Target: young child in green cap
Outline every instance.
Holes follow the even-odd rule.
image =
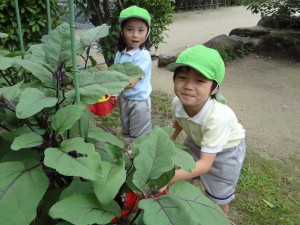
[[[173,178],[168,185],[170,185],[179,180],[188,180],[192,178],[200,177],[204,187],[207,197],[220,206],[225,213],[228,214],[229,208],[229,204],[235,197],[235,189],[243,162],[245,155],[245,131],[242,126],[238,121],[234,112],[226,105],[226,100],[219,92],[219,88],[225,76],[225,68],[223,60],[216,50],[199,45],[187,49],[180,54],[175,63],[167,65],[166,69],[173,72],[174,90],[176,96],[172,103],[172,112],[175,119],[172,126],[176,130],[170,138],[175,141],[182,129],[187,136],[184,143],[187,147],[187,151],[193,156],[196,161],[196,167],[189,173],[182,169],[177,169]]]
[[[138,66],[143,70],[145,75],[141,78],[132,79],[119,96],[118,101],[120,110],[122,127],[122,133],[125,141],[130,142],[135,138],[149,132],[152,128],[151,117],[151,101],[150,96],[152,89],[150,81],[151,79],[151,68],[152,60],[149,51],[151,44],[149,36],[150,30],[151,18],[147,10],[144,9],[137,6],[131,6],[121,11],[119,18],[119,22],[121,27],[121,31],[117,46],[118,50],[115,57],[115,63],[119,63],[130,62]]]

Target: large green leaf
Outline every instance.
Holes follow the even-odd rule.
[[[106,70],[102,71],[92,70],[85,70],[79,73],[79,86],[82,87],[94,84],[100,84],[105,88],[109,89],[113,87],[114,84],[123,83],[127,85],[129,81],[128,77],[124,74],[116,71]],[[105,93],[108,94],[112,94],[111,90],[107,90],[111,93]]]
[[[40,62],[45,62],[46,60],[45,55],[45,51],[42,49],[43,45],[44,44],[35,44],[31,45],[28,51],[29,52],[31,52],[31,57],[29,58],[33,61]]]
[[[187,210],[179,200],[173,197],[167,195],[163,195],[157,198],[159,199],[147,198],[149,199],[144,199],[139,202],[139,208],[144,209],[144,223],[148,225],[168,225],[172,224],[181,225],[190,225],[203,224],[199,223],[190,216]],[[217,225],[219,224],[214,224]]]
[[[107,132],[101,128],[99,127],[91,127],[88,132],[88,137],[99,141],[106,142],[119,147],[122,148],[124,148],[124,143],[117,137]]]
[[[134,160],[134,165],[136,169],[133,178],[134,178],[133,182],[137,187],[146,192],[149,191],[144,189],[148,186],[147,184],[150,180],[154,180],[160,177],[164,173],[171,170],[174,166],[174,164],[172,156],[174,147],[174,143],[169,139],[169,135],[160,127],[154,127],[150,134],[148,134],[148,138],[142,142],[139,148],[139,152],[138,156]]]
[[[81,101],[86,104],[93,104],[97,102],[98,102],[99,99],[106,94],[108,94],[109,90],[106,88],[99,84],[92,84],[94,85],[90,85],[84,86],[79,88],[80,98]],[[66,97],[68,100],[69,101],[75,101],[75,90],[71,90],[71,91],[66,92]]]
[[[20,122],[20,121],[16,116],[14,112],[8,109],[1,107],[0,110],[0,122],[1,122],[5,121],[6,125],[7,123],[8,125],[13,127],[14,126],[18,126]]]
[[[100,38],[102,38],[108,35],[110,26],[103,24],[103,25],[95,27],[95,28],[88,29],[87,31],[81,34],[80,41],[85,47],[92,45],[94,42],[98,42]]]
[[[127,171],[127,175],[126,184],[127,185],[129,189],[136,193],[138,193],[141,191],[133,184],[132,179],[133,181],[133,175],[135,171],[135,170],[134,166],[130,171]]]
[[[63,141],[59,148],[47,148],[45,151],[45,157],[44,162],[46,166],[56,169],[60,173],[67,176],[77,176],[82,177],[86,179],[94,180],[98,179],[101,175],[101,171],[100,158],[99,154],[95,150],[94,145],[89,143],[85,143],[83,138],[77,137]],[[79,156],[73,157],[69,152],[75,153]]]
[[[0,136],[4,139],[12,143],[16,137],[22,134],[27,133],[31,131],[27,126],[23,126],[21,127],[20,127],[16,129],[9,132],[2,132]]]
[[[67,130],[71,128],[81,117],[86,107],[82,105],[69,105],[67,106],[62,108],[57,111],[51,124],[51,127],[56,131],[59,133],[62,133]]]
[[[0,70],[6,70],[6,69],[15,65],[18,65],[22,67],[31,72],[33,76],[42,82],[45,86],[49,87],[53,87],[53,77],[51,72],[42,65],[40,63],[24,59],[13,58],[5,57],[0,56]]]
[[[190,171],[195,168],[196,165],[194,160],[192,156],[188,153],[182,149],[175,147],[174,150],[173,156],[175,165],[180,167],[186,171],[188,172],[192,172]]]
[[[196,219],[198,224],[207,225],[229,225],[231,224],[227,217],[218,205],[214,203],[210,200],[196,187],[189,183],[185,181],[178,181],[170,187],[168,194],[173,197],[179,199],[189,213],[192,218]]]
[[[134,155],[136,156],[138,155],[140,150],[139,149],[140,145],[145,141],[148,139],[148,135],[143,135],[141,136],[140,136],[134,139],[130,146],[132,151],[133,151]]]
[[[56,91],[52,89],[50,89],[44,86],[41,82],[42,81],[37,80],[33,80],[33,81],[28,82],[30,83],[25,83],[20,87],[21,91],[25,90],[27,88],[36,88],[42,92],[46,92],[46,90],[51,90],[55,92],[56,95]],[[52,97],[54,96],[47,95],[47,96]]]
[[[57,27],[49,33],[47,42],[44,44],[43,49],[45,52],[46,60],[51,64],[56,66],[62,63],[69,64],[71,61],[71,46],[70,29],[69,24],[65,23],[64,23]]]
[[[23,134],[15,138],[11,146],[11,149],[14,150],[18,150],[20,149],[33,147],[40,146],[43,142],[43,138],[39,135],[37,133],[31,132],[29,133]]]
[[[18,97],[19,96],[21,91],[20,92],[20,87],[23,83],[23,81],[20,82],[14,85],[13,86],[0,88],[0,97],[2,94],[4,98],[10,101],[11,101]]]
[[[173,168],[173,169],[169,171],[164,173],[158,178],[154,180],[150,180],[149,185],[150,189],[153,190],[157,191],[161,188],[167,185],[169,182],[174,176],[175,172],[175,168]]]
[[[40,201],[48,188],[49,182],[41,167],[36,166],[40,163],[33,161],[25,161],[23,162],[20,161],[16,162],[10,162],[0,163],[0,209],[0,217],[2,222],[6,224],[15,225],[29,225],[36,216],[36,209]]]
[[[118,192],[120,188],[126,180],[126,176],[125,165],[124,161],[119,161],[121,162],[115,165],[111,165],[109,162],[102,161],[101,165],[102,167],[102,177],[95,181],[93,181],[93,185],[95,193],[99,201],[102,205],[107,205],[111,203]]]
[[[50,88],[54,86],[54,82],[52,73],[41,64],[38,62],[31,61],[29,60],[15,59],[15,62],[16,64],[21,66],[32,73],[32,75],[43,83],[46,87],[50,87]]]
[[[109,70],[112,70],[117,71],[121,73],[125,74],[131,78],[139,78],[144,76],[144,74],[143,70],[139,67],[129,62],[125,62],[121,64],[120,63],[116,63],[109,67]]]
[[[96,126],[96,121],[93,113],[86,107],[86,108],[81,118],[83,127],[83,133],[86,138],[89,131],[89,129]],[[80,136],[79,130],[79,123],[75,123],[73,127],[69,130],[70,132],[70,137]]]
[[[107,152],[106,147],[107,149],[106,145],[111,145],[106,143],[100,142],[96,142],[95,144],[94,142],[95,149],[98,154],[99,154],[102,161],[106,161],[111,163],[113,164],[115,162],[110,156]]]
[[[82,102],[89,104],[93,104],[97,102],[103,96],[107,94],[118,94],[123,90],[125,86],[129,84],[129,80],[127,76],[119,72],[106,70],[107,71],[85,70],[80,72],[79,77],[79,84],[80,88],[79,89]],[[75,89],[66,93],[67,99],[75,99]]]
[[[139,153],[139,147],[143,141],[144,143],[145,139],[146,141],[148,137],[147,135],[143,135],[141,136],[140,136],[134,139],[132,143],[131,144],[131,148],[133,151],[134,155],[138,155]],[[173,128],[163,128],[161,126],[161,130],[162,129],[169,135],[169,137],[173,134],[175,129]],[[176,142],[174,142],[176,147],[177,147],[178,143]],[[184,146],[183,144],[182,146]],[[179,147],[180,149],[180,146]]]
[[[1,148],[0,155],[0,162],[6,162],[10,160],[8,160],[7,159],[6,161],[5,156],[11,152],[14,152],[15,154],[15,151],[11,151],[10,146],[11,144],[12,143],[6,140],[1,137],[0,138],[0,144]],[[17,161],[15,160],[11,160],[12,161]]]
[[[120,208],[117,203],[113,201],[110,205],[103,207],[98,201],[94,194],[81,194],[77,195],[71,196],[56,203],[50,210],[49,214],[52,218],[56,219],[60,218],[65,220],[71,223],[76,225],[93,224],[107,224],[115,217],[120,216]]]
[[[6,152],[6,155],[5,153],[0,161],[3,162],[23,161],[25,160],[32,159],[38,161],[42,160],[41,159],[41,156],[40,156],[38,151],[34,151],[30,148],[31,149],[24,149],[21,151],[11,151],[10,146],[9,147],[9,151]],[[1,159],[1,155],[5,150],[5,146],[2,145],[6,143],[4,142],[3,144],[2,139],[0,139],[1,150],[0,153],[0,157]]]
[[[13,58],[0,56],[0,70],[5,70],[10,67],[14,65],[15,61]]]
[[[18,118],[24,119],[29,117],[39,112],[44,108],[46,107],[50,107],[54,106],[57,102],[57,98],[50,97],[46,97],[42,92],[35,88],[27,88],[21,93],[20,98],[20,100],[16,107],[16,114]]]
[[[104,144],[103,147],[110,158],[114,162],[119,161],[117,160],[123,159],[124,153],[123,155],[124,151],[124,148],[121,148],[117,146],[110,144]],[[127,156],[126,158],[129,160]]]
[[[1,134],[1,135],[4,139],[9,141],[12,142],[13,142],[15,138],[23,134],[24,134],[32,132],[30,128],[28,126],[24,125],[24,126],[18,128],[10,132],[2,133]],[[35,130],[34,126],[31,127],[34,129],[35,133],[39,134],[40,135],[44,134],[45,130],[44,130],[37,128]]]
[[[82,181],[78,178],[75,177],[70,185],[61,193],[60,198],[60,199],[64,199],[71,196],[79,194],[88,193],[94,193],[92,182],[86,181]]]

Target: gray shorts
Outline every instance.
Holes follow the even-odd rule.
[[[242,139],[238,146],[229,149],[225,149],[221,152],[217,153],[216,158],[211,168],[207,173],[200,176],[201,181],[205,189],[205,195],[215,203],[220,205],[227,204],[232,201],[235,197],[235,189],[240,173],[244,159],[246,148],[245,141],[246,140]],[[195,160],[199,160],[200,149],[189,137],[185,140],[184,144],[188,147],[187,151],[193,156]],[[198,154],[195,153],[198,152]]]
[[[126,97],[121,94],[120,94],[118,98],[118,102],[120,110],[122,127],[122,133],[124,138],[128,138],[133,139],[137,137],[150,132],[152,127],[151,116],[151,101],[150,96],[148,99],[139,101],[126,99]]]

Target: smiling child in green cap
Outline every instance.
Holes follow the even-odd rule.
[[[173,178],[168,185],[170,185],[179,180],[188,180],[199,176],[204,186],[207,197],[220,206],[225,213],[228,214],[229,208],[229,204],[235,197],[235,189],[243,162],[245,155],[245,131],[242,126],[238,121],[235,114],[226,104],[226,99],[220,94],[219,89],[225,75],[225,68],[223,60],[216,50],[201,45],[197,45],[183,51],[178,57],[175,63],[169,64],[165,69],[174,72],[174,91],[176,96],[172,103],[172,111],[174,118],[173,127],[175,131],[171,137],[174,141],[183,129],[187,137],[184,142],[187,147],[187,151],[193,156],[196,161],[196,167],[189,173],[182,169],[177,169]]]

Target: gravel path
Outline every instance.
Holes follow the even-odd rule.
[[[252,149],[256,149],[264,155],[271,157],[279,158],[296,155],[299,151],[300,147],[300,92],[299,88],[300,84],[300,62],[293,62],[285,60],[279,60],[252,55],[246,58],[231,62],[226,65],[226,77],[221,89],[223,94],[229,101],[229,105],[236,113],[240,121],[246,130],[248,150]],[[228,35],[233,28],[255,26],[260,18],[258,15],[254,15],[244,7],[222,7],[215,9],[193,11],[178,13],[174,14],[174,21],[169,27],[168,36],[158,49],[158,53],[174,53],[179,52],[189,46],[201,44],[218,35],[223,34]],[[162,90],[169,94],[173,94],[173,88],[172,73],[157,67],[157,60],[153,60],[152,82],[154,90]]]

